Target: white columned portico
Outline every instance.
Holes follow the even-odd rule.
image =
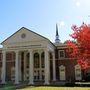
[[[5,84],[6,70],[6,52],[4,51],[2,51],[3,56],[2,63],[2,73],[1,77],[2,81],[2,84]]]
[[[49,62],[50,64],[49,57],[49,53],[47,49],[44,50],[45,54],[45,83],[44,84],[48,85],[49,84],[50,72],[50,66]]]
[[[16,55],[15,62],[15,84],[19,84],[19,66],[18,55],[19,53],[17,49],[15,52],[16,53],[15,57]]]
[[[53,53],[53,61],[52,59],[53,67],[53,81],[56,81],[56,71],[55,67],[56,69],[55,57],[55,53],[53,51],[52,55]]]
[[[33,81],[33,50],[29,50],[29,84],[32,84],[30,85],[34,84]]]

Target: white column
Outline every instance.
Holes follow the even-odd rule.
[[[21,53],[19,53],[19,81],[21,81]]]
[[[33,84],[33,51],[31,50],[29,50],[29,84]]]
[[[15,51],[16,55],[15,62],[15,84],[19,84],[19,67],[18,54],[19,54],[18,51]]]
[[[26,52],[24,52],[24,82],[26,79]]]
[[[39,71],[40,75],[40,80],[42,80],[42,72],[41,67],[42,69],[41,62],[41,51],[39,51],[39,57],[40,69]]]
[[[53,67],[53,81],[56,81],[56,68],[55,57],[55,53],[53,51],[52,55],[53,53],[53,61],[52,59]]]
[[[2,81],[2,84],[5,84],[6,70],[6,52],[4,51],[1,53],[3,54],[2,65],[2,73],[1,77]]]
[[[50,65],[49,62],[50,64],[49,59],[49,54],[47,49],[45,49],[45,83],[44,84],[48,85],[49,83],[50,71]]]

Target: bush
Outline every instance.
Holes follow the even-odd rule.
[[[75,85],[75,83],[73,82],[66,82],[65,86],[70,87],[74,87]]]

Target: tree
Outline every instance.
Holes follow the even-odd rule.
[[[66,41],[67,47],[68,45],[68,50],[69,56],[75,58],[78,64],[80,64],[82,69],[83,69],[83,70],[88,68],[89,66],[90,68],[90,25],[88,25],[84,23],[79,27],[75,25],[72,26],[73,33],[70,35],[74,40],[73,41],[69,40]]]

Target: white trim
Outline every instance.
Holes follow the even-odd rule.
[[[76,66],[75,64],[75,80],[81,80],[81,67],[78,63]]]
[[[66,72],[65,67],[66,66],[62,65],[60,67],[59,65],[59,70],[60,80],[65,81],[66,79]]]

